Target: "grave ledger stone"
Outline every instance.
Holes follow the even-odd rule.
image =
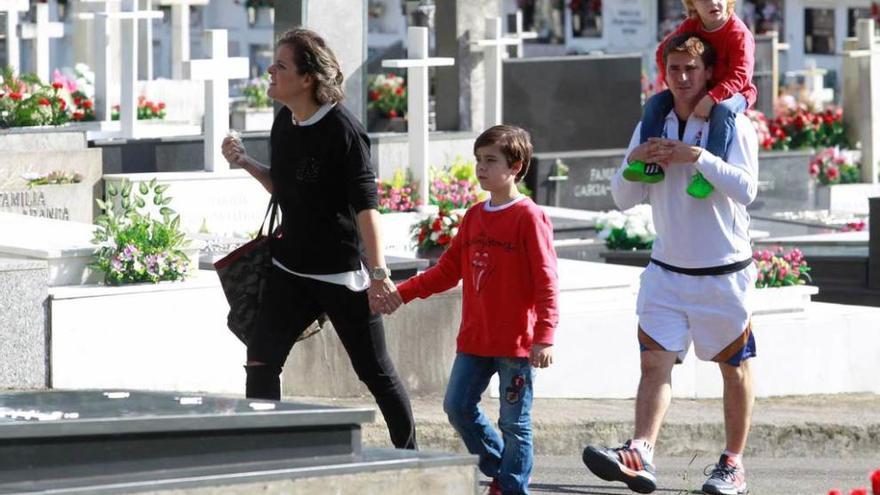
[[[361,445],[361,425],[372,420],[375,413],[369,409],[349,409],[180,393],[176,394],[111,390],[103,391],[36,392],[0,395],[0,493],[137,493],[166,494],[251,493],[301,495],[319,493],[402,495],[406,493],[468,493],[476,484],[476,465],[471,456],[384,449],[363,449]]]

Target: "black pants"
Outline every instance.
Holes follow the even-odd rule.
[[[354,292],[343,286],[292,275],[274,266],[269,275],[256,330],[249,343],[247,351],[248,362],[262,362],[267,366],[248,366],[248,397],[281,398],[278,386],[267,382],[273,381],[277,384],[281,368],[300,333],[322,313],[326,313],[347,352],[358,378],[368,387],[387,423],[393,444],[398,448],[416,449],[414,421],[408,394],[387,353],[382,315],[371,315],[366,292]],[[260,396],[259,391],[274,388],[278,397]]]

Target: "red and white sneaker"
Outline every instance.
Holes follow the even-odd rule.
[[[718,463],[713,466],[708,466],[705,472],[709,477],[702,487],[702,493],[712,495],[743,495],[748,493],[748,488],[745,479],[745,471],[742,465],[727,456],[722,454]]]
[[[656,488],[656,482],[655,469],[653,465],[645,461],[640,452],[631,446],[629,441],[619,448],[605,448],[588,446],[584,449],[582,457],[584,464],[597,476],[607,481],[620,481],[626,484],[629,489],[638,493],[652,493]]]

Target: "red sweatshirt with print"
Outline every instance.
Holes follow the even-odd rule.
[[[467,211],[451,244],[435,266],[399,285],[399,292],[405,302],[446,291],[462,281],[462,316],[457,342],[457,352],[489,357],[529,357],[533,343],[553,345],[554,331],[558,321],[558,298],[557,261],[552,242],[553,236],[552,224],[546,214],[528,197],[498,211],[486,211],[483,202],[473,206]]]
[[[738,93],[742,94],[747,101],[748,109],[756,103],[757,89],[752,81],[755,59],[755,40],[748,28],[733,12],[726,23],[715,31],[706,31],[698,17],[689,17],[657,47],[656,58],[659,70],[659,81],[661,87],[665,86],[665,66],[662,55],[664,46],[671,37],[688,32],[696,32],[705,38],[716,52],[716,60],[711,79],[709,94],[716,103],[727,99]]]

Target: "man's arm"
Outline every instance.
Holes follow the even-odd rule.
[[[624,179],[622,173],[627,166],[630,160],[642,158],[640,153],[637,148],[645,149],[647,143],[639,145],[641,124],[637,125],[627,149],[622,164],[611,180],[611,185],[612,195],[615,203],[620,210],[626,210],[642,202],[646,199],[648,192],[647,184],[639,182],[631,182]]]

